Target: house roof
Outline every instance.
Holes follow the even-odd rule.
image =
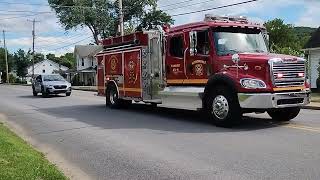
[[[54,66],[58,68],[60,67],[62,69],[70,69],[68,67],[61,65],[60,65],[57,63],[53,61],[46,59],[43,60],[35,64],[34,65],[35,70],[38,66],[39,66],[44,62],[46,61],[53,65]],[[28,73],[29,75],[31,73],[32,69],[32,65],[30,66],[26,69],[31,69]]]
[[[76,45],[74,50],[74,54],[77,55],[79,55],[81,58],[86,57],[92,57],[97,53],[102,50],[103,50],[103,46],[93,45]]]
[[[307,43],[304,47],[303,49],[307,49],[320,48],[320,26],[313,34]]]

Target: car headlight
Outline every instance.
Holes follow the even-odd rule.
[[[46,85],[47,88],[52,88],[54,86],[50,85]]]
[[[242,79],[241,78],[240,83],[243,88],[252,89],[262,89],[266,88],[266,85],[264,81],[258,79],[244,78],[246,79]]]

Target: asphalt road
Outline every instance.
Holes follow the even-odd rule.
[[[231,129],[218,128],[214,126],[197,112],[162,108],[154,108],[144,105],[133,105],[130,109],[116,110],[106,109],[104,98],[95,96],[92,92],[74,91],[71,97],[58,96],[49,98],[33,97],[30,87],[0,85],[0,112],[6,115],[10,121],[20,125],[32,138],[53,148],[67,160],[78,167],[93,179],[217,179],[306,179],[320,179],[320,111],[303,110],[299,116],[289,123],[280,124],[272,121],[266,114],[259,115],[251,114],[243,119],[241,125]]]

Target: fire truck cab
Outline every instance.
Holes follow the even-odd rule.
[[[310,90],[306,72],[306,61],[302,58],[292,56],[269,53],[267,45],[268,41],[266,30],[262,25],[251,23],[244,17],[225,17],[206,15],[204,21],[179,26],[171,28],[162,28],[152,31],[137,32],[133,34],[103,40],[104,50],[96,55],[98,63],[98,89],[99,95],[106,96],[106,104],[112,108],[130,105],[132,101],[159,104],[167,107],[200,110],[209,114],[215,124],[219,126],[231,126],[240,120],[243,113],[256,112],[260,113],[267,112],[274,119],[280,121],[287,121],[296,117],[300,111],[300,107],[310,102]]]

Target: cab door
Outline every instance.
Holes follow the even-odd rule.
[[[186,56],[186,74],[187,78],[184,83],[185,84],[205,84],[207,81],[208,77],[210,74],[211,68],[210,64],[211,60],[210,54],[212,50],[211,49],[209,37],[209,30],[207,29],[201,29],[199,30],[190,31],[189,34],[189,46],[190,46]]]
[[[169,35],[168,39],[167,40],[167,48],[165,65],[166,77],[168,86],[169,85],[175,85],[182,84],[184,79],[186,78],[185,73],[185,59],[186,47],[184,35],[183,33],[178,33],[180,34]]]

